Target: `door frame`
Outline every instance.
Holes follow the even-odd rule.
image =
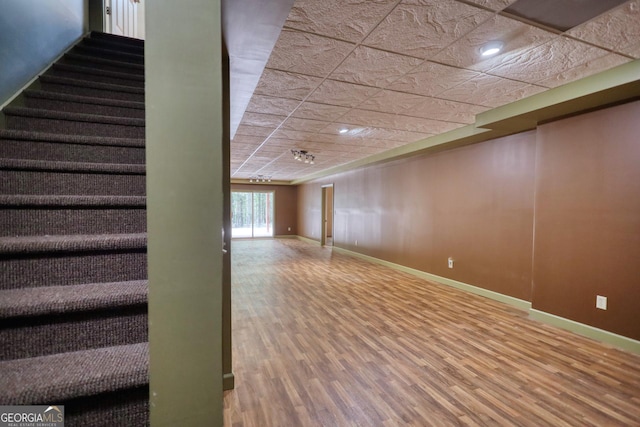
[[[130,12],[133,12],[133,17],[126,16],[130,24],[134,26],[130,29],[128,25],[124,32],[128,32],[131,34],[124,34],[124,36],[133,38],[144,39],[145,37],[145,7],[144,0],[122,0],[122,6],[127,3],[126,7],[131,7]],[[114,27],[113,23],[114,11],[114,2],[119,0],[103,0],[103,32],[110,34],[114,34]],[[106,14],[108,9],[110,9],[110,13]]]
[[[321,246],[325,246],[327,238],[327,189],[330,188],[332,189],[331,193],[332,209],[331,213],[332,227],[334,227],[334,213],[335,207],[334,203],[335,199],[335,191],[334,184],[332,183],[330,184],[322,185],[321,190],[322,195],[321,208],[321,240],[320,242]],[[332,233],[331,246],[333,246],[335,238],[334,233]]]
[[[251,193],[251,236],[247,237],[233,237],[233,223],[231,220],[231,239],[266,239],[275,237],[276,217],[276,206],[275,202],[276,194],[276,190],[257,190],[247,189],[237,190],[231,189],[230,194],[230,200],[231,201],[234,193]],[[255,212],[254,195],[257,193],[271,193],[271,206],[270,213],[271,211],[272,236],[255,236]],[[230,218],[233,218],[233,204],[230,202]]]

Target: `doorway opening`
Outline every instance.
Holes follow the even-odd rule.
[[[274,202],[275,192],[255,192],[241,191],[231,193],[231,210],[232,238],[242,238],[273,237],[274,233]]]
[[[145,0],[105,0],[104,4],[105,8],[105,14],[104,29],[106,33],[140,39],[145,39]]]
[[[334,227],[334,187],[332,183],[328,185],[322,186],[322,222],[321,245],[324,246],[334,246],[334,235],[333,231]]]

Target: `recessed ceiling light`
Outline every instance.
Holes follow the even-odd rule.
[[[499,41],[492,41],[487,43],[480,48],[480,51],[481,55],[485,57],[494,55],[501,51],[503,47],[503,43]]]
[[[344,134],[344,133],[348,132],[348,129],[344,128],[340,129],[339,132],[340,134]]]

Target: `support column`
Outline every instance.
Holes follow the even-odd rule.
[[[223,266],[221,230],[223,226],[223,104],[220,0],[192,0],[188,2],[149,1],[146,6],[146,43],[145,47],[147,188],[149,274],[150,401],[152,426],[223,426],[222,384],[223,380],[222,355],[222,300]]]

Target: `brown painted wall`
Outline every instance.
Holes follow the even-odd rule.
[[[335,204],[334,242],[337,246],[532,302],[533,308],[636,339],[640,339],[640,145],[640,101],[543,125],[534,131],[460,148],[369,167],[329,177],[300,187],[298,208],[300,235],[319,240],[321,185],[334,182]],[[605,311],[595,309],[596,293],[608,297],[609,310]],[[449,255],[455,259],[453,271],[446,267]]]
[[[294,186],[272,185],[232,184],[231,191],[275,191],[275,223],[274,230],[276,236],[291,235],[296,235],[298,232],[297,220],[298,188]],[[291,226],[291,232],[287,229]]]
[[[536,211],[533,302],[533,308],[640,340],[640,101],[543,125],[538,128],[536,187]],[[608,309],[604,311],[594,308],[597,294],[608,297]]]
[[[438,275],[478,286],[525,300],[530,299],[533,222],[533,198],[535,147],[535,133],[531,132],[480,144],[374,166],[338,175],[300,188],[299,224],[301,235],[319,240],[320,226],[320,185],[334,182],[334,245]],[[447,269],[447,257],[454,257],[454,269]]]

